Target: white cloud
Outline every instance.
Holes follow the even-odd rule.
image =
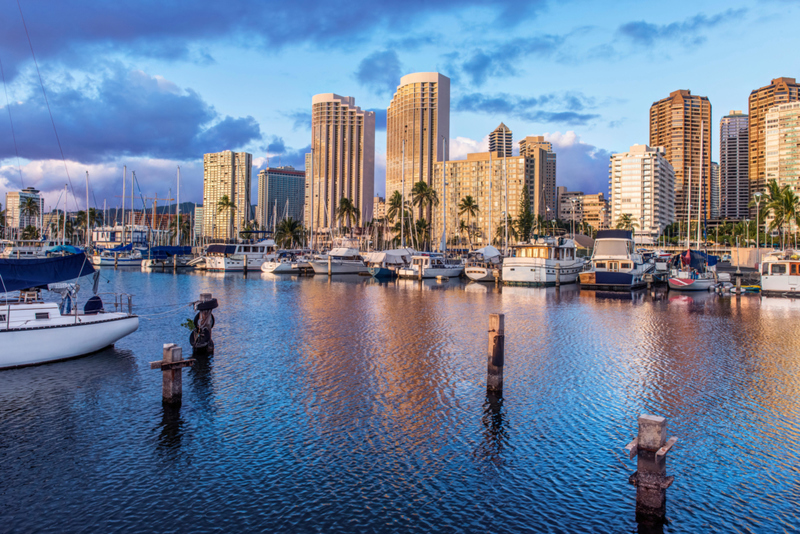
[[[457,137],[454,139],[450,139],[449,154],[449,160],[461,160],[466,159],[468,153],[488,152],[489,140],[489,136],[488,135],[479,141],[464,137]]]

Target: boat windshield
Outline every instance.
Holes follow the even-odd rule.
[[[624,240],[610,240],[600,239],[595,242],[595,250],[594,252],[595,256],[627,256],[629,253],[629,242]]]

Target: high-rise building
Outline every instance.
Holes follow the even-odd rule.
[[[315,95],[312,100],[312,161],[306,164],[311,182],[305,192],[309,196],[313,187],[313,198],[306,198],[306,204],[313,209],[313,229],[334,228],[337,224],[337,212],[341,199],[348,198],[360,212],[360,222],[372,220],[372,207],[374,184],[374,164],[375,112],[365,111],[355,105],[355,98],[330,93]],[[305,224],[311,226],[311,215],[310,210]]]
[[[562,192],[560,187],[559,190],[558,219],[562,221],[574,221],[579,222],[583,219],[582,206],[582,200],[584,193],[580,191],[574,192],[567,191],[565,186]]]
[[[204,218],[203,216],[204,210],[203,206],[196,206],[194,210],[194,236],[197,238],[203,237],[203,228]]]
[[[489,152],[498,153],[500,157],[511,157],[513,152],[512,133],[510,129],[502,122],[489,136]]]
[[[434,182],[432,186],[439,194],[440,205],[433,209],[431,234],[437,244],[443,231],[443,210],[446,210],[445,220],[448,240],[457,234],[460,221],[475,225],[477,232],[473,243],[485,245],[495,241],[497,229],[505,220],[506,205],[510,220],[515,220],[519,214],[523,195],[523,188],[527,187],[530,209],[534,215],[544,215],[547,207],[542,203],[546,160],[546,152],[542,148],[535,151],[538,157],[519,157],[501,158],[498,153],[469,153],[466,160],[454,160],[436,163],[434,167]],[[466,196],[471,196],[478,206],[478,214],[473,218],[459,212],[459,205]],[[446,178],[447,188],[443,188],[443,178]]]
[[[584,195],[581,200],[581,205],[583,217],[583,221],[591,225],[595,230],[606,229],[610,227],[610,211],[608,199],[604,197],[603,192],[591,195]]]
[[[766,124],[766,114],[775,106],[800,100],[799,91],[800,87],[795,78],[782,77],[771,80],[771,84],[752,91],[749,97],[749,190],[750,196],[757,191],[763,192],[767,183],[766,176],[766,152],[765,148]],[[751,219],[755,216],[755,208],[750,208]]]
[[[373,200],[373,220],[380,220],[385,219],[386,215],[386,205],[384,197],[375,196]]]
[[[616,225],[622,216],[627,214],[636,225],[636,234],[644,233],[655,239],[670,224],[675,220],[675,174],[672,166],[666,158],[664,147],[650,147],[646,145],[633,145],[628,152],[612,154],[609,168],[611,196],[611,225]]]
[[[252,155],[244,152],[223,151],[218,153],[209,153],[204,155],[204,185],[203,204],[204,208],[203,229],[204,236],[214,239],[236,239],[251,217],[251,207],[250,203],[252,172]],[[219,210],[219,203],[225,195],[235,208]]]
[[[692,95],[690,90],[680,90],[670,93],[669,97],[653,103],[650,109],[650,147],[664,147],[666,160],[673,166],[675,177],[675,215],[680,219],[686,221],[688,202],[692,204],[692,218],[697,219],[698,201],[706,218],[710,216],[710,201],[711,133],[711,105],[707,97]],[[691,181],[691,191],[688,189]]]
[[[542,216],[547,220],[555,220],[558,216],[558,207],[559,203],[558,199],[556,181],[556,166],[557,158],[550,142],[544,140],[544,136],[528,136],[519,141],[520,152],[520,156],[532,156],[537,158],[541,157],[538,151],[541,150],[546,154],[543,157],[544,171],[543,180],[542,201],[545,207],[545,212]]]
[[[749,146],[748,141],[749,137],[748,116],[737,110],[732,110],[729,114],[723,117],[720,122],[720,211],[719,216],[724,219],[739,220],[745,219],[749,216],[748,205],[749,201],[748,154]]]
[[[403,76],[387,110],[387,149],[386,194],[389,199],[395,191],[401,192],[409,202],[414,183],[422,181],[432,186],[434,163],[444,161],[446,145],[449,141],[450,115],[450,78],[435,72],[409,74]]]
[[[21,232],[28,226],[32,226],[38,229],[42,228],[42,218],[44,215],[44,200],[40,195],[38,190],[32,187],[28,187],[20,191],[14,192],[7,192],[5,200],[6,212],[6,230],[12,232],[6,237],[12,239],[21,237]],[[29,203],[36,212],[29,212],[26,207]]]
[[[304,215],[305,191],[305,172],[296,170],[291,166],[283,166],[275,168],[266,168],[258,173],[258,194],[256,212],[256,220],[261,227],[270,228],[283,218],[290,217],[300,222]]]
[[[771,180],[775,180],[779,187],[787,186],[797,194],[800,194],[800,102],[795,102],[778,105],[769,110],[766,116],[766,142],[765,177],[767,184]]]
[[[719,164],[715,162],[711,162],[711,198],[710,202],[711,206],[710,211],[710,215],[712,219],[717,220],[721,218],[720,214],[721,212],[721,193],[720,170]]]

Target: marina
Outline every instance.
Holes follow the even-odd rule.
[[[623,448],[640,412],[666,416],[680,441],[669,463],[675,482],[669,490],[666,532],[791,530],[800,522],[798,497],[792,489],[798,457],[798,332],[780,326],[800,312],[800,300],[694,293],[635,292],[620,300],[619,294],[580,290],[576,284],[546,288],[467,283],[460,279],[379,281],[354,275],[303,277],[262,273],[191,272],[184,274],[102,269],[103,290],[132,292],[141,328],[107,349],[72,361],[0,372],[0,460],[5,490],[0,497],[5,530],[63,531],[62,517],[69,515],[71,529],[155,530],[192,529],[352,532],[356,530],[422,532],[449,530],[482,531],[487,521],[500,531],[554,531],[615,532],[636,530],[633,488],[626,482],[633,469]],[[215,351],[184,371],[182,407],[161,406],[161,381],[149,371],[148,362],[161,357],[163,343],[174,342],[191,354],[184,319],[195,314],[186,304],[203,292],[217,297]],[[487,397],[485,359],[486,317],[505,313],[505,381],[502,398]],[[160,503],[165,481],[174,498],[192,506],[175,515]],[[237,513],[230,514],[229,501],[236,500]]]

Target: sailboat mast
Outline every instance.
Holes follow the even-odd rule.
[[[177,183],[176,218],[176,235],[177,241],[176,246],[181,246],[181,232],[180,209],[180,166],[178,166],[177,171]]]
[[[687,191],[688,189],[687,208],[687,239],[686,244],[687,250],[691,248],[691,242],[690,244],[691,234],[691,173],[692,167],[691,160],[690,158],[690,162],[688,174],[688,184]]]
[[[89,174],[86,170],[86,216],[85,220],[86,224],[86,234],[85,239],[86,247],[87,253],[90,246],[90,228],[89,205]]]
[[[127,167],[125,164],[123,171],[123,181],[122,186],[123,184],[122,197],[122,233],[121,240],[123,246],[125,243],[125,206],[126,190],[125,192],[126,182]],[[115,227],[116,225],[116,219],[115,221]]]
[[[697,244],[699,250],[700,248],[700,235],[701,213],[703,194],[703,184],[704,186],[703,177],[704,158],[703,155],[703,137],[704,121],[701,120],[700,135],[701,135],[700,142],[700,175],[698,187],[698,213],[697,236]]]

